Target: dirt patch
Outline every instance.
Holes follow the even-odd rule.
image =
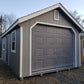
[[[10,68],[1,60],[1,57],[0,60],[0,84],[84,84],[84,57],[82,57],[82,66],[80,68],[71,70],[69,71],[63,71],[55,73],[46,74],[41,77],[40,76],[36,76],[27,78],[25,78],[21,81],[18,79],[16,75],[14,75],[14,74]]]
[[[59,73],[61,74],[67,77],[67,78],[71,78],[69,79],[74,80],[80,82],[77,84],[84,84],[84,57],[81,58],[82,66],[80,68],[71,70],[69,71],[64,71]]]

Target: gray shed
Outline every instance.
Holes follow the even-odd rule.
[[[52,72],[60,70],[68,69],[72,68],[76,68],[81,66],[80,45],[80,34],[82,31],[83,30],[81,26],[70,14],[60,3],[53,6],[46,8],[42,10],[26,16],[20,18],[16,20],[14,24],[10,26],[10,27],[6,32],[2,34],[1,39],[2,37],[2,57],[4,61],[5,62],[9,65],[11,69],[15,72],[17,76],[21,78],[35,75],[40,74]]]

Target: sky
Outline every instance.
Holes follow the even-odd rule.
[[[15,16],[18,18],[19,18],[32,13],[40,10],[48,7],[54,5],[58,3],[60,3],[69,11],[74,11],[74,10],[78,11],[78,13],[82,15],[84,18],[84,0],[0,0],[0,13],[11,14],[17,15]]]

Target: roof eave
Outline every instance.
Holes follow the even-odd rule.
[[[84,31],[83,27],[75,20],[69,12],[65,9],[61,3],[59,3],[55,5],[44,9],[40,11],[34,13],[23,17],[21,18],[19,18],[19,23],[21,23],[28,20],[40,15],[55,9],[57,8],[61,8],[68,17],[71,18],[72,21],[83,31]]]
[[[84,31],[84,29],[75,19],[63,6],[64,5],[60,4],[60,8],[64,11],[67,16],[68,14],[69,19],[70,17],[72,21],[83,31]]]
[[[19,23],[21,23],[28,20],[40,15],[41,15],[50,11],[59,7],[60,5],[61,4],[56,4],[56,5],[46,8],[36,12],[23,17],[19,18]]]
[[[16,26],[19,24],[18,18],[8,29],[8,30],[1,35],[1,39],[2,38],[9,32]]]
[[[12,24],[6,32],[2,34],[1,38],[14,28],[17,24],[18,26],[18,24],[31,19],[40,15],[48,12],[57,8],[61,8],[64,12],[76,25],[84,32],[84,29],[83,28],[72,16],[62,5],[63,4],[59,3],[55,5],[44,9],[42,10],[31,14],[20,18],[15,21],[14,24]]]

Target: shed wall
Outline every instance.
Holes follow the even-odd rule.
[[[30,63],[29,65],[30,61],[29,59],[30,57],[30,46],[29,48],[30,44],[30,27],[36,22],[42,22],[54,24],[68,26],[73,27],[76,33],[77,34],[76,39],[77,44],[76,43],[77,49],[77,58],[80,58],[79,57],[79,49],[78,51],[79,45],[78,47],[79,43],[80,42],[77,42],[78,40],[79,41],[77,36],[79,36],[79,34],[77,28],[74,24],[71,23],[71,20],[68,19],[66,15],[63,14],[63,12],[59,11],[59,20],[54,20],[54,10],[49,12],[34,18],[30,20],[24,22],[19,25],[22,27],[23,27],[23,58],[22,62],[23,60],[22,69],[22,75],[23,77],[28,76],[29,76],[29,67]],[[78,59],[77,68],[79,65],[80,60]]]
[[[7,41],[6,37],[8,37],[8,45],[5,47],[9,46],[8,47],[7,49],[9,50],[7,50],[5,49],[4,51],[2,47],[2,57],[5,62],[6,62],[6,57],[8,54],[8,64],[12,70],[16,73],[17,76],[19,76],[19,70],[20,56],[20,28],[18,27],[15,29],[16,33],[16,52],[15,53],[11,52],[11,33],[12,31],[3,38],[2,39],[2,43],[5,42],[5,45]],[[13,29],[13,31],[14,31],[14,30]],[[4,40],[4,38],[5,38],[5,39]],[[2,44],[2,45],[3,45],[4,44]],[[7,53],[7,51],[8,51],[8,52]]]

